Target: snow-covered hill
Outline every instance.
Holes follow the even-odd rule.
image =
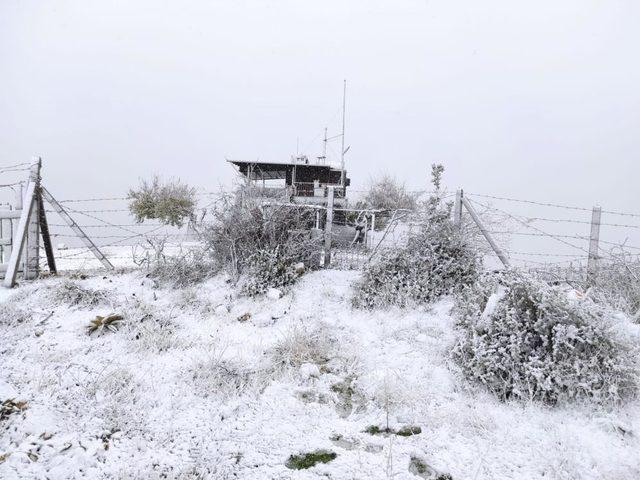
[[[417,479],[449,473],[453,479],[640,479],[640,403],[609,409],[590,406],[559,408],[499,402],[487,393],[467,387],[449,364],[448,355],[455,334],[447,300],[424,310],[357,311],[350,307],[350,286],[359,273],[327,270],[308,274],[283,298],[239,298],[222,276],[186,291],[159,288],[139,273],[41,280],[0,294],[0,401],[14,399],[13,410],[0,419],[0,479],[195,479],[199,478],[284,479]],[[336,453],[334,460],[301,471],[286,466],[290,456],[320,450]],[[111,312],[125,316],[117,331],[86,332],[91,320]],[[366,433],[388,425],[391,430],[412,435]]]

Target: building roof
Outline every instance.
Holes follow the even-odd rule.
[[[238,167],[240,172],[245,175],[248,173],[248,169],[250,165],[266,179],[282,179],[287,177],[287,172],[293,169],[294,165],[298,171],[298,169],[312,173],[313,172],[328,174],[331,172],[340,172],[341,170],[330,165],[326,165],[300,162],[267,162],[243,160],[228,160],[226,161]]]

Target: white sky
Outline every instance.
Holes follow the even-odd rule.
[[[448,188],[464,187],[467,191],[589,206],[598,203],[611,210],[640,211],[638,180],[640,176],[640,3],[635,0],[442,1],[326,1],[84,0],[70,1],[0,0],[0,166],[43,156],[45,184],[60,198],[122,194],[141,177],[160,172],[212,190],[235,175],[224,157],[285,161],[295,152],[297,137],[303,154],[319,155],[323,128],[328,125],[330,135],[338,133],[343,78],[347,78],[347,166],[355,189],[364,187],[371,176],[390,171],[414,190],[426,187],[430,162],[444,163]]]

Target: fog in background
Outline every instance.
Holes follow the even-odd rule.
[[[412,189],[427,188],[429,164],[439,162],[446,166],[445,181],[448,188],[589,207],[599,203],[606,209],[640,212],[640,156],[640,4],[635,0],[491,1],[227,1],[193,0],[171,1],[46,1],[1,0],[0,11],[0,166],[30,160],[34,154],[43,156],[45,185],[60,198],[121,195],[140,178],[156,173],[177,177],[208,190],[230,182],[235,174],[225,158],[285,161],[298,151],[312,157],[321,154],[324,126],[331,135],[339,134],[343,79],[347,79],[346,161],[354,190],[365,188],[371,177],[390,172]],[[329,154],[335,161],[340,145],[333,142]]]

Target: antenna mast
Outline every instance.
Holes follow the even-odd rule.
[[[323,150],[322,160],[323,164],[326,164],[327,146],[327,127],[325,127],[324,131]]]
[[[346,89],[346,85],[347,83],[345,78],[343,86],[343,94],[342,117],[342,123],[341,146],[341,184],[343,191],[344,196],[345,178],[345,164],[344,160],[345,146],[345,123]]]

